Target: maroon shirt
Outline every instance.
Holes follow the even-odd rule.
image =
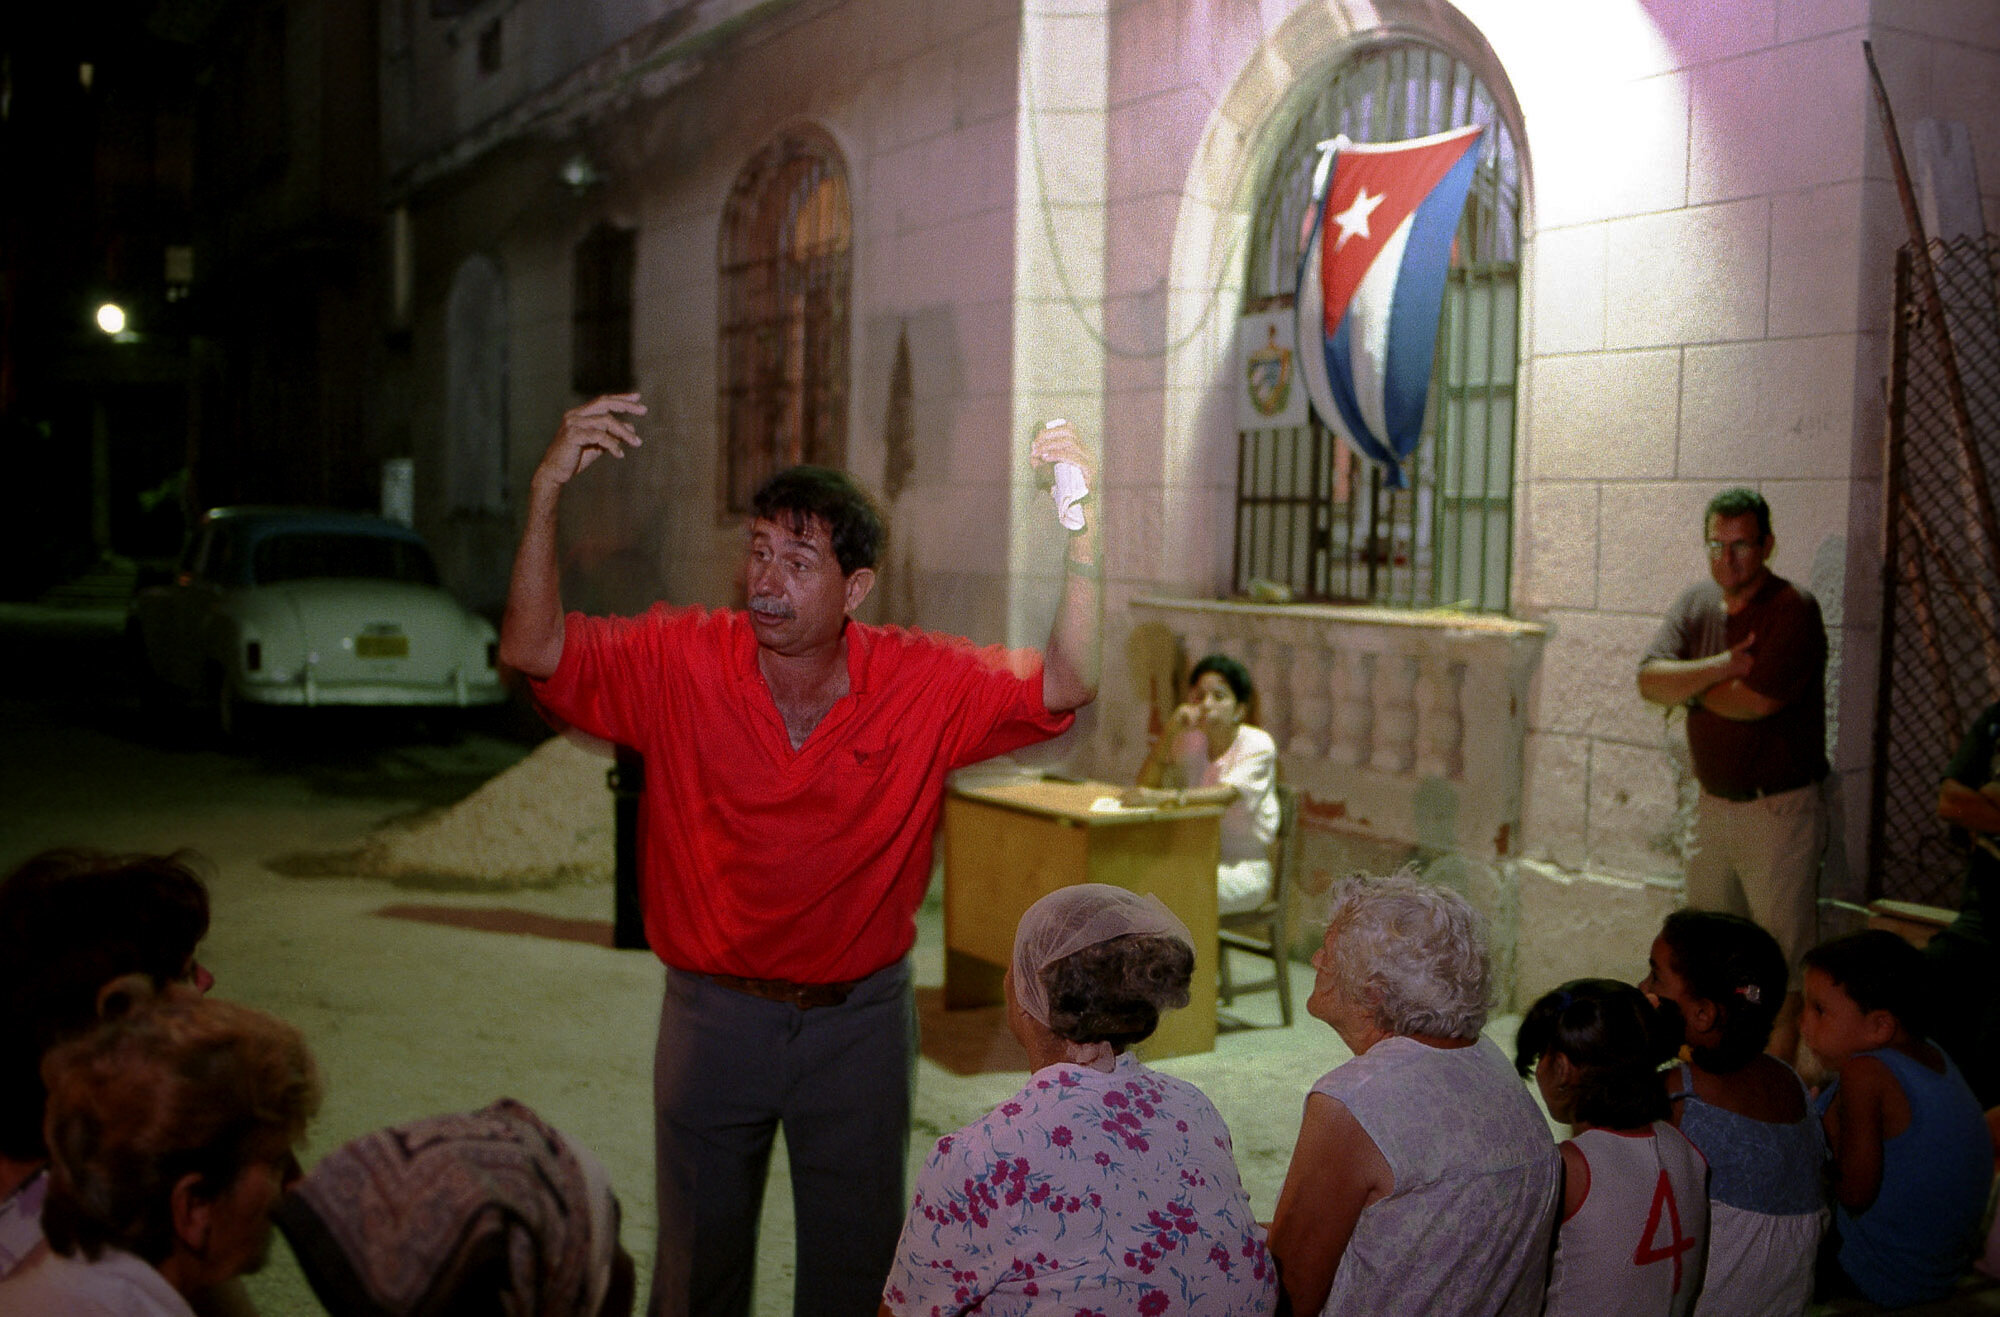
[[[1670,609],[1641,661],[1702,659],[1722,652],[1748,635],[1754,635],[1753,668],[1743,681],[1756,694],[1779,702],[1781,707],[1767,718],[1743,722],[1725,718],[1694,701],[1689,706],[1687,730],[1696,776],[1704,792],[1730,799],[1745,799],[1799,788],[1819,781],[1829,771],[1825,754],[1824,685],[1827,645],[1819,607],[1811,595],[1769,573],[1741,612],[1728,614],[1719,585],[1705,580],[1685,590]]]

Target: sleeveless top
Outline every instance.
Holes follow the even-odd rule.
[[[1893,1048],[1858,1053],[1882,1061],[1900,1087],[1910,1105],[1909,1127],[1883,1144],[1881,1184],[1874,1202],[1857,1214],[1835,1202],[1839,1266],[1870,1301],[1895,1308],[1947,1295],[1972,1259],[1993,1171],[1994,1148],[1979,1104],[1947,1054],[1942,1075]],[[1814,1109],[1823,1115],[1840,1087],[1837,1077],[1822,1093]]]
[[[1703,1153],[1710,1167],[1709,1194],[1711,1202],[1765,1215],[1794,1215],[1818,1212],[1824,1205],[1820,1176],[1825,1157],[1825,1133],[1807,1098],[1801,1119],[1789,1124],[1765,1122],[1708,1103],[1695,1094],[1691,1068],[1683,1063],[1678,1070],[1681,1091],[1670,1096],[1682,1104],[1679,1130]]]
[[[1321,1078],[1312,1089],[1342,1103],[1381,1152],[1395,1179],[1392,1193],[1361,1211],[1321,1312],[1342,1317],[1422,1313],[1430,1317],[1497,1314],[1531,1317],[1542,1309],[1553,1222],[1560,1205],[1560,1158],[1540,1110],[1497,1045],[1485,1037],[1465,1048],[1434,1048],[1409,1037],[1391,1036]]]
[[[1708,1222],[1707,1167],[1695,1146],[1670,1124],[1656,1120],[1647,1136],[1630,1136],[1606,1130],[1590,1129],[1570,1140],[1589,1166],[1589,1180],[1585,1200],[1559,1227],[1545,1313],[1553,1317],[1683,1317],[1692,1310],[1704,1276]]]

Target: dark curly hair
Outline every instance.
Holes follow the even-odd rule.
[[[847,473],[827,467],[800,465],[782,471],[766,480],[752,496],[752,516],[777,523],[799,533],[816,520],[826,524],[834,553],[844,575],[877,565],[887,537],[886,525],[874,501]]]
[[[1930,969],[1922,953],[1898,935],[1883,929],[1866,929],[1821,943],[1803,956],[1804,967],[1824,972],[1864,1014],[1877,1010],[1888,1011],[1905,1030],[1921,1038],[1927,1030],[1928,1011],[1925,1006],[1931,995]]]
[[[127,975],[141,975],[157,988],[183,975],[210,922],[209,896],[191,855],[115,855],[84,849],[56,849],[33,856],[0,881],[0,1155],[33,1161],[44,1155],[42,1057],[53,1046],[97,1022],[99,994],[107,985]]]
[[[1575,1121],[1609,1129],[1634,1129],[1669,1117],[1669,1102],[1657,1070],[1673,1054],[1673,1045],[1646,996],[1630,984],[1604,979],[1581,979],[1568,982],[1537,1000],[1524,1017],[1517,1035],[1516,1067],[1524,1077],[1532,1073],[1538,1058],[1545,1054],[1561,1055],[1577,1068]]]
[[[1748,918],[1724,912],[1684,909],[1673,912],[1665,919],[1660,935],[1672,956],[1673,968],[1692,995],[1716,1008],[1721,1041],[1713,1047],[1693,1047],[1690,1053],[1695,1064],[1712,1073],[1729,1073],[1740,1069],[1762,1055],[1787,992],[1788,967],[1782,950],[1772,933]]]
[[[1225,654],[1215,653],[1203,657],[1190,670],[1187,681],[1191,689],[1202,676],[1211,673],[1219,676],[1228,686],[1239,704],[1248,707],[1255,694],[1254,684],[1247,668],[1239,661]]]
[[[1048,999],[1048,1026],[1057,1036],[1078,1043],[1106,1042],[1120,1052],[1152,1035],[1163,1011],[1187,1005],[1194,960],[1193,950],[1177,937],[1158,934],[1128,934],[1086,947],[1045,967],[1042,976]]]

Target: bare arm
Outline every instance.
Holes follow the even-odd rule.
[[[1044,656],[1043,690],[1045,706],[1051,713],[1077,709],[1094,701],[1100,677],[1103,598],[1101,573],[1103,569],[1101,519],[1102,496],[1096,464],[1082,446],[1073,428],[1064,423],[1037,433],[1031,448],[1031,461],[1036,465],[1070,461],[1083,469],[1091,492],[1080,505],[1085,524],[1082,529],[1069,532],[1064,564],[1064,587]]]
[[[1363,1209],[1392,1191],[1395,1179],[1381,1151],[1342,1103],[1315,1092],[1307,1096],[1304,1119],[1269,1231],[1269,1248],[1278,1265],[1282,1292],[1294,1314],[1317,1314],[1323,1309],[1341,1260]]]
[[[1194,704],[1184,703],[1177,707],[1159,736],[1150,747],[1148,755],[1137,776],[1136,785],[1140,788],[1178,787],[1184,785],[1182,773],[1174,757],[1174,747],[1179,738],[1199,725],[1201,715]]]
[[[2000,784],[1991,784],[1977,791],[1953,779],[1947,779],[1941,785],[1937,808],[1938,815],[1943,821],[1979,833],[2000,834]]]
[[[1839,1202],[1851,1212],[1861,1212],[1876,1200],[1881,1184],[1886,1105],[1896,1082],[1886,1066],[1874,1057],[1851,1057],[1840,1068],[1840,1087],[1823,1120],[1834,1164],[1834,1193]]]
[[[1753,661],[1750,651],[1755,639],[1751,635],[1728,650],[1704,658],[1684,660],[1651,659],[1642,664],[1638,673],[1638,691],[1646,701],[1672,707],[1702,696],[1704,704],[1713,707],[1706,696],[1712,689],[1725,684],[1741,685],[1740,679],[1751,671]]]
[[[637,447],[641,440],[623,415],[643,415],[646,409],[635,393],[602,396],[565,413],[561,427],[531,479],[527,515],[510,582],[510,591],[501,626],[499,655],[502,663],[536,679],[554,674],[562,656],[564,624],[557,553],[557,512],[563,486],[607,452],[622,458],[627,447]]]

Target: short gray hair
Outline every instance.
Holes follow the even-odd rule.
[[[1489,1006],[1490,962],[1483,919],[1461,894],[1421,880],[1408,868],[1388,877],[1354,875],[1335,885],[1330,898],[1326,963],[1336,989],[1350,1002],[1371,1012],[1378,1027],[1393,1035],[1427,1035],[1456,1039],[1476,1039],[1486,1020]]]

